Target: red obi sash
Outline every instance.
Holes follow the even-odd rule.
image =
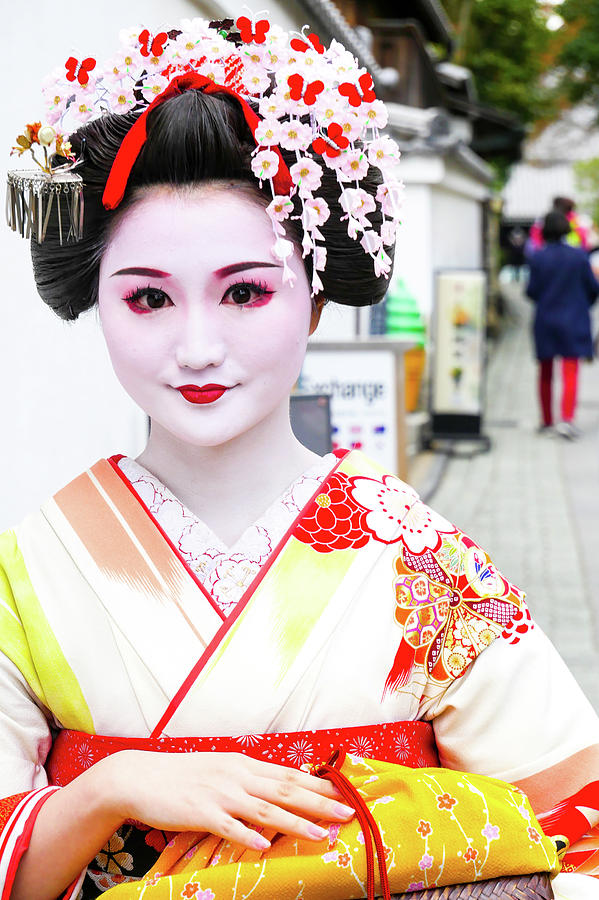
[[[260,760],[298,768],[305,764],[326,762],[333,752],[341,749],[351,754],[404,765],[414,768],[440,766],[432,725],[419,720],[375,725],[346,727],[333,729],[264,734],[249,734],[232,737],[132,738],[94,735],[72,730],[62,730],[56,739],[46,764],[50,784],[64,786],[98,761],[118,751],[130,749],[164,752],[240,752]]]

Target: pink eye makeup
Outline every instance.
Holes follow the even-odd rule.
[[[269,303],[275,291],[265,283],[257,280],[249,279],[242,282],[238,282],[227,288],[220,302],[224,305],[233,306],[241,309],[256,308],[263,306]],[[146,314],[163,309],[174,304],[162,289],[149,286],[131,289],[123,298],[124,301],[135,314]]]
[[[142,288],[136,288],[127,293],[123,298],[133,312],[137,314],[145,314],[165,308],[167,304],[173,305],[165,291],[149,286]]]
[[[243,309],[260,307],[269,303],[275,291],[270,289],[266,283],[249,279],[232,285],[226,290],[221,303],[225,305],[236,306]]]

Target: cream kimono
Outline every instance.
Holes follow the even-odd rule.
[[[552,646],[530,617],[522,593],[502,577],[482,550],[446,520],[422,504],[412,489],[353,451],[331,455],[300,478],[230,550],[148,472],[122,456],[99,461],[0,540],[0,797],[0,899],[7,898],[37,812],[49,794],[97,759],[111,737],[169,748],[168,740],[218,737],[291,766],[313,760],[312,732],[352,739],[351,752],[369,756],[381,733],[394,743],[396,761],[427,759],[425,749],[394,723],[431,722],[441,765],[531,784],[537,796],[553,796],[556,782],[575,787],[579,799],[552,812],[545,830],[577,841],[599,817],[598,719]],[[165,838],[148,830],[141,838],[121,830],[66,895],[92,897],[113,884],[140,876],[149,863],[135,863],[137,841],[147,850],[160,850]],[[565,869],[596,873],[596,840],[591,834],[566,857]],[[573,900],[599,895],[599,882],[590,876],[560,874],[556,880]],[[45,765],[56,733],[72,738],[71,750],[50,766],[54,784],[49,786]],[[269,735],[294,733],[287,743],[270,741]]]

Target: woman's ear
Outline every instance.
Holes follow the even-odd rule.
[[[323,296],[319,296],[314,299],[310,323],[309,335],[312,335],[315,331],[319,323],[323,308],[327,301]]]

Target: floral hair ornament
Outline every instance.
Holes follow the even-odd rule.
[[[60,244],[69,239],[78,240],[82,237],[83,215],[83,180],[72,170],[75,164],[70,145],[52,126],[35,122],[26,126],[23,133],[19,135],[11,152],[20,156],[29,151],[38,168],[33,170],[14,170],[7,173],[6,217],[8,225],[27,239],[33,235],[39,244],[44,240],[51,212],[55,203]],[[53,168],[50,160],[55,154],[67,163]],[[43,151],[43,161],[39,160],[36,154],[37,147]]]
[[[149,111],[179,93],[192,89],[210,93],[223,92],[237,99],[256,145],[252,152],[251,169],[261,186],[265,181],[273,198],[267,208],[274,235],[273,256],[283,262],[285,280],[294,281],[288,261],[294,247],[285,230],[286,219],[298,218],[303,228],[302,253],[312,261],[312,295],[324,290],[320,276],[326,267],[327,250],[322,227],[332,213],[320,190],[325,169],[332,170],[339,185],[339,203],[349,236],[372,258],[375,275],[389,277],[392,262],[385,248],[394,245],[402,188],[395,175],[400,153],[395,142],[380,133],[388,121],[385,106],[375,95],[372,77],[338,41],[333,40],[327,49],[306,25],[300,33],[288,33],[270,22],[265,13],[249,14],[210,23],[198,18],[183,20],[177,29],[162,28],[154,32],[140,26],[120,32],[121,47],[114,56],[99,66],[94,57],[70,58],[46,80],[47,122],[67,134],[91,119],[109,113],[140,112],[121,145],[105,187],[103,202],[107,209],[115,209],[123,197],[130,172],[146,138],[146,122]],[[383,179],[374,197],[360,185],[372,165],[380,170]],[[37,239],[43,239],[47,210],[41,228],[30,229]],[[52,169],[42,194],[57,177]],[[73,177],[73,161],[67,157],[66,171]],[[81,228],[68,230],[69,238]]]
[[[146,139],[146,122],[149,111],[168,100],[189,90],[196,89],[208,94],[220,92],[234,97],[239,103],[247,123],[253,134],[261,119],[250,107],[246,101],[229,88],[217,84],[210,79],[195,72],[190,72],[173,78],[165,89],[146,108],[126,134],[117,153],[108,177],[102,199],[104,207],[111,210],[116,208],[123,198],[131,170]],[[291,177],[278,148],[275,148],[278,166],[277,173],[273,178],[273,185],[278,192],[287,193],[294,187]]]

